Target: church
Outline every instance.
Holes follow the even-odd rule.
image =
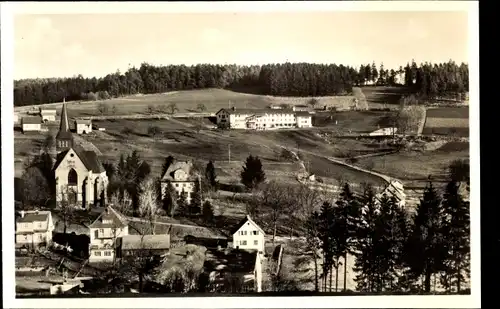
[[[70,131],[66,105],[67,104],[63,103],[59,130],[55,138],[56,142],[57,155],[53,170],[55,175],[56,191],[56,199],[58,204],[63,201],[67,201],[71,205],[87,209],[93,206],[105,206],[107,198],[108,177],[104,168],[96,153],[92,151],[85,150],[79,146],[74,144],[72,132]]]

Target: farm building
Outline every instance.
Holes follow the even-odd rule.
[[[241,221],[235,229],[233,235],[233,248],[250,249],[256,250],[260,253],[264,253],[265,243],[265,234],[263,230],[248,216]]]
[[[391,136],[397,133],[397,128],[393,127],[389,127],[391,128],[382,128],[369,133],[369,136]]]
[[[301,128],[312,127],[312,116],[307,112],[295,112],[289,109],[237,109],[234,108],[230,109],[221,109],[216,113],[217,125],[221,127],[237,129],[247,129],[262,130],[286,128]]]
[[[162,234],[160,235],[125,235],[118,240],[118,244],[117,249],[120,250],[122,258],[124,256],[134,255],[137,252],[143,250],[147,250],[148,253],[152,255],[163,255],[169,252],[170,248],[170,234]]]
[[[223,249],[208,249],[206,255],[204,269],[209,278],[208,291],[213,292],[239,293],[254,292],[262,292],[262,256],[255,250]]]
[[[23,133],[28,132],[40,132],[42,128],[41,129],[42,123],[42,119],[38,116],[26,116],[28,117],[23,117],[21,120]]]
[[[77,134],[86,134],[92,132],[92,121],[89,119],[76,119],[75,121],[75,125]]]
[[[44,122],[48,121],[51,122],[56,121],[56,110],[54,109],[44,109],[40,108],[40,116],[42,117],[42,121]]]
[[[191,196],[194,190],[196,178],[192,174],[193,167],[192,162],[188,161],[178,161],[171,164],[165,173],[162,177],[161,181],[161,185],[162,195],[166,195],[168,184],[172,185],[178,196],[179,196],[184,192],[186,195],[186,200],[189,205],[191,200]]]
[[[50,211],[38,211],[21,211],[20,216],[16,218],[16,247],[36,248],[40,245],[48,245],[52,240],[52,234],[54,227],[52,216]]]
[[[293,111],[298,112],[311,112],[312,110],[312,108],[306,105],[296,105],[292,107]]]

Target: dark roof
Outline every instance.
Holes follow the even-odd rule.
[[[22,123],[25,124],[41,124],[42,122],[42,121],[41,117],[37,116],[27,116],[22,118]]]
[[[228,109],[222,109],[217,112],[217,114],[223,110],[227,112],[229,114],[242,114],[255,115],[276,114],[295,114],[294,110],[288,109],[234,109],[236,110]]]
[[[162,180],[169,181],[176,181],[176,179],[174,179],[174,175],[177,170],[180,170],[184,171],[187,175],[189,181],[192,177],[191,172],[193,167],[192,162],[188,161],[177,161],[173,163],[169,166],[169,167],[165,173],[162,178]]]
[[[149,249],[170,249],[170,235],[166,234],[160,235],[127,235],[122,237],[122,250],[128,250]]]
[[[73,139],[72,135],[70,131],[66,106],[67,105],[63,103],[61,115],[60,124],[59,130],[56,136],[56,139]]]
[[[294,115],[299,116],[311,116],[311,114],[307,111],[298,111],[294,113],[296,114]]]
[[[125,226],[129,223],[125,216],[110,206],[107,206],[101,214],[88,228],[120,228]],[[106,220],[110,220],[112,223],[102,223]]]
[[[231,234],[233,234],[237,232],[245,223],[249,222],[255,225],[264,236],[265,234],[265,233],[259,225],[251,219],[251,217],[247,215],[247,216],[240,221],[231,232]]]
[[[211,249],[207,249],[206,256],[206,261],[205,266],[208,271],[213,271],[213,270],[232,273],[249,273],[254,271],[257,257],[257,250],[251,250],[229,249],[221,250]]]
[[[305,105],[296,105],[293,107],[298,108],[311,108],[309,106]]]
[[[89,119],[77,119],[75,120],[76,124],[82,124],[89,125],[93,122]]]
[[[85,150],[79,147],[76,147],[63,151],[57,154],[56,160],[54,166],[54,171],[58,167],[68,152],[72,149],[81,160],[87,169],[95,173],[101,173],[105,171],[103,166],[97,155],[94,151],[89,150]]]
[[[18,216],[17,221],[18,223],[33,222],[44,222],[48,220],[50,213],[50,211],[25,211],[25,213],[24,217]]]

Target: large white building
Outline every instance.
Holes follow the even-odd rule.
[[[41,245],[49,245],[52,240],[52,234],[54,229],[54,225],[50,211],[38,211],[21,211],[20,216],[16,218],[16,247],[36,248]]]
[[[216,114],[217,125],[220,127],[235,129],[246,129],[263,130],[287,128],[307,128],[312,127],[312,117],[309,112],[295,111],[288,109],[221,109]]]
[[[115,259],[117,239],[129,234],[128,227],[128,221],[126,217],[111,206],[107,206],[98,218],[89,226],[90,232],[89,255],[89,262],[93,263],[98,262],[111,262]]]
[[[246,250],[256,250],[261,254],[265,252],[265,234],[263,230],[248,216],[240,222],[233,234],[233,248],[236,248]]]
[[[165,195],[169,182],[173,187],[176,192],[179,198],[183,191],[186,195],[186,201],[188,204],[191,202],[191,198],[194,191],[196,178],[192,173],[193,167],[192,162],[188,161],[176,161],[170,165],[161,179],[161,185],[162,195]]]
[[[92,131],[92,121],[89,119],[76,119],[75,121],[75,125],[77,134],[84,134],[91,133]]]

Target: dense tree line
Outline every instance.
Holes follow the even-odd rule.
[[[65,98],[67,101],[84,100],[99,100],[128,95],[160,93],[168,91],[213,88],[250,87],[258,89],[262,94],[292,96],[350,95],[353,86],[360,86],[368,84],[393,85],[400,83],[411,86],[411,90],[422,95],[433,97],[464,93],[468,91],[468,64],[458,65],[451,61],[447,63],[435,64],[424,63],[419,66],[413,61],[397,69],[386,69],[382,63],[379,67],[374,63],[360,65],[358,69],[344,65],[299,63],[269,64],[261,66],[222,65],[202,64],[190,66],[180,65],[156,66],[144,63],[139,68],[133,67],[122,73],[118,71],[101,78],[85,78],[80,75],[70,78],[30,79],[14,81],[14,106],[21,106],[60,102]]]

